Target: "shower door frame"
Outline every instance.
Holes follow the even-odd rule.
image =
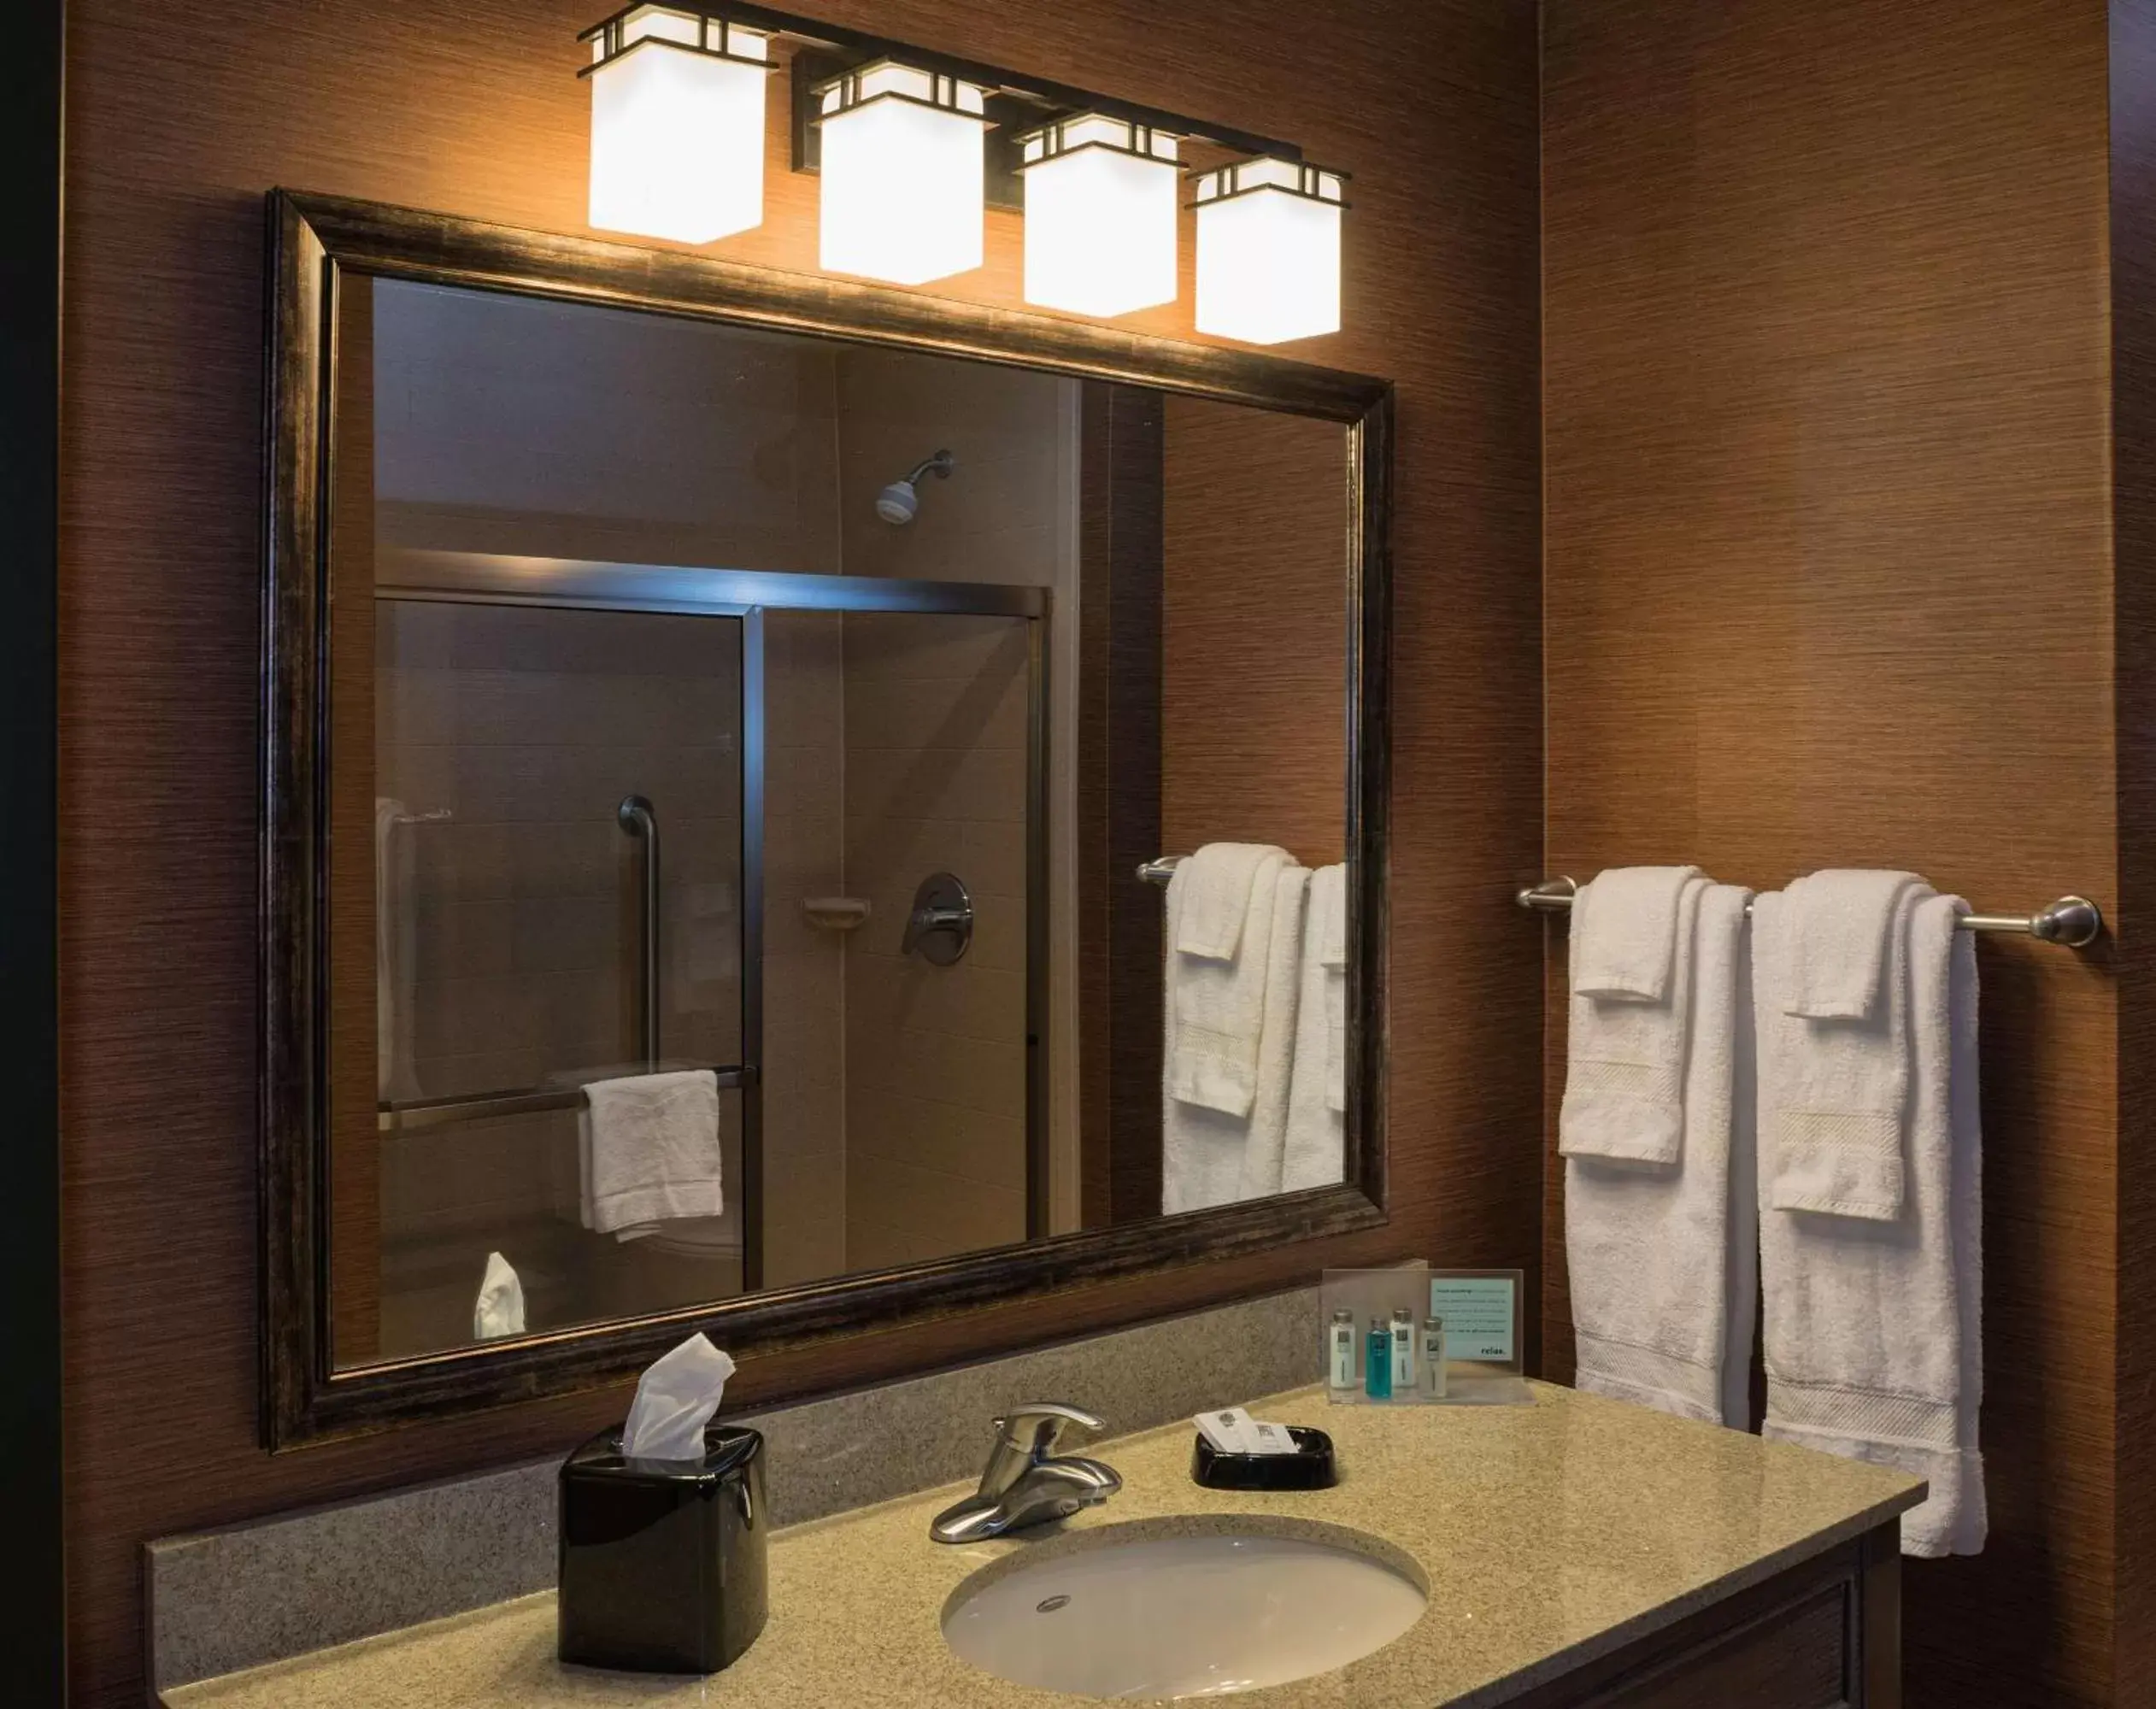
[[[763,1284],[763,889],[767,725],[762,615],[765,612],[871,612],[1001,617],[1025,621],[1027,646],[1027,766],[1025,791],[1025,1147],[1026,1240],[1044,1235],[1049,1224],[1049,913],[1050,684],[1048,630],[1055,614],[1052,590],[1047,585],[856,577],[407,549],[381,555],[397,580],[379,581],[375,598],[741,619],[743,622],[742,886],[743,919],[740,1084],[743,1096],[743,1293],[760,1292]]]
[[[273,190],[267,197],[261,946],[262,1007],[260,1140],[262,1439],[273,1450],[620,1383],[696,1328],[741,1354],[804,1348],[1088,1286],[1306,1245],[1313,1266],[1346,1236],[1386,1224],[1393,391],[1390,381],[1284,358],[842,279],[338,197]],[[856,1274],[636,1318],[565,1329],[402,1362],[335,1370],[329,1362],[326,1252],[326,843],[329,496],[339,298],[347,276],[397,279],[673,316],[1117,384],[1332,421],[1342,427],[1346,766],[1343,796],[1349,876],[1346,1172],[1337,1183],[1115,1226],[1089,1228],[875,1273]],[[844,578],[813,578],[835,594]]]

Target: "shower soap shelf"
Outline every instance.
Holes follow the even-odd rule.
[[[811,925],[827,931],[843,932],[854,931],[868,919],[872,910],[868,899],[843,896],[805,897],[802,905],[804,916]]]

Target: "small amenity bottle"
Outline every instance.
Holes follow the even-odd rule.
[[[1367,1335],[1365,1360],[1365,1393],[1372,1401],[1389,1401],[1392,1395],[1391,1333],[1384,1319],[1373,1315]]]
[[[1443,1400],[1447,1395],[1447,1377],[1443,1318],[1435,1316],[1425,1318],[1422,1329],[1422,1360],[1420,1393],[1425,1400]]]
[[[1418,1394],[1416,1346],[1413,1313],[1407,1307],[1395,1308],[1390,1328],[1391,1355],[1391,1386],[1395,1398],[1413,1398]]]
[[[1355,1361],[1354,1312],[1343,1308],[1334,1312],[1327,1333],[1328,1388],[1336,1394],[1354,1389]]]

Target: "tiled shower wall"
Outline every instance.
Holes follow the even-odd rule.
[[[853,1268],[877,1268],[1020,1240],[1026,1235],[1025,1011],[1028,626],[1021,618],[854,612],[845,615],[845,837],[849,885],[872,903],[872,918],[847,943],[847,1244]],[[899,951],[916,885],[938,870],[959,875],[973,897],[977,928],[968,954],[948,967]]]

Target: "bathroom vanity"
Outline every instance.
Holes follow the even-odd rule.
[[[1092,1447],[1125,1480],[1110,1503],[1020,1537],[955,1547],[930,1542],[929,1522],[956,1493],[946,1487],[783,1530],[772,1545],[769,1625],[736,1666],[708,1679],[601,1674],[555,1662],[554,1597],[543,1594],[166,1693],[173,1709],[309,1709],[358,1703],[441,1708],[715,1701],[755,1709],[879,1704],[935,1709],[1086,1700],[1010,1683],[959,1659],[943,1635],[951,1611],[1022,1560],[1037,1574],[1129,1541],[1239,1534],[1303,1540],[1367,1556],[1411,1582],[1428,1606],[1398,1639],[1336,1671],[1236,1695],[1255,1708],[1306,1704],[1385,1709],[1444,1705],[1743,1705],[1777,1709],[1900,1704],[1898,1515],[1920,1500],[1923,1486],[1906,1477],[1539,1384],[1532,1407],[1331,1407],[1314,1389],[1251,1404],[1259,1417],[1325,1427],[1337,1442],[1343,1476],[1336,1489],[1290,1495],[1212,1491],[1190,1481],[1191,1430],[1181,1423]],[[1248,1641],[1292,1645],[1296,1620],[1317,1622],[1307,1600],[1284,1598],[1281,1613]],[[1223,1653],[1215,1680],[1232,1678],[1237,1656]],[[1066,1606],[1044,1595],[1038,1618],[1052,1619]]]

